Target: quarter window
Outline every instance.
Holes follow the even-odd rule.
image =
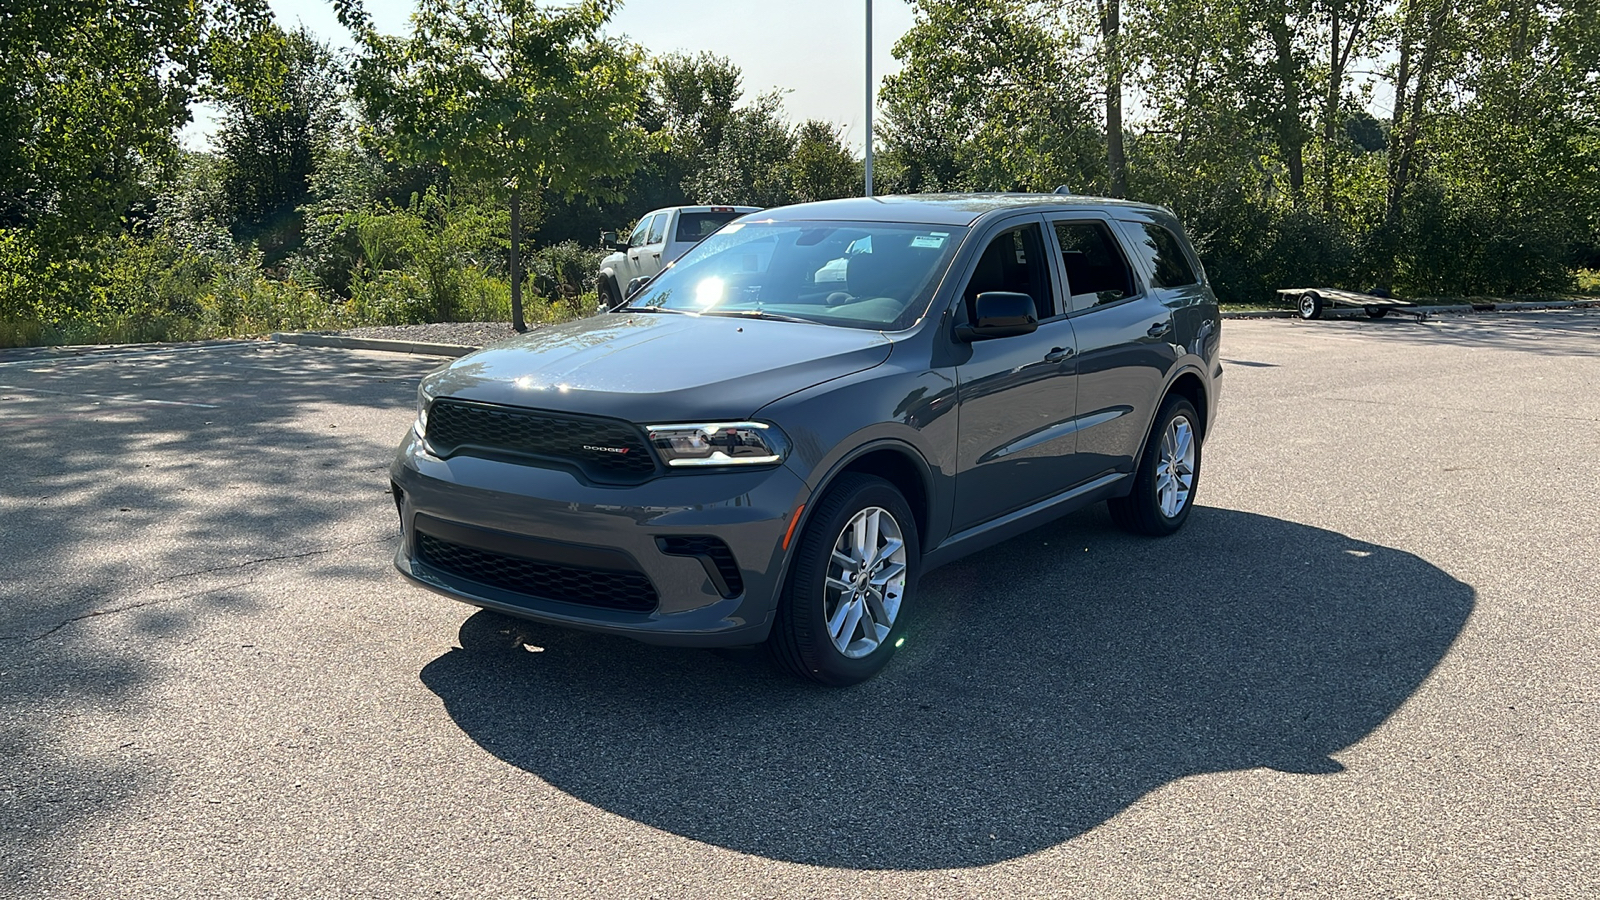
[[[1069,309],[1074,312],[1120,301],[1136,293],[1132,273],[1111,232],[1103,221],[1053,223],[1062,252],[1070,294]]]
[[[1153,286],[1157,288],[1173,288],[1197,283],[1198,279],[1177,237],[1165,227],[1151,223],[1142,224],[1144,240],[1140,241],[1134,251],[1144,256],[1153,274]]]

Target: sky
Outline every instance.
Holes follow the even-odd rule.
[[[784,92],[785,115],[794,123],[815,117],[843,127],[846,140],[860,153],[865,123],[865,0],[634,0],[624,4],[606,30],[609,34],[626,37],[644,46],[652,54],[707,51],[727,57],[743,71],[746,101],[777,87]],[[912,11],[906,0],[870,0],[873,5],[873,82],[900,68],[891,55],[892,44],[912,26]],[[290,29],[302,23],[313,33],[336,46],[350,47],[350,36],[337,21],[330,0],[268,0],[281,25]],[[365,6],[380,33],[405,33],[415,0],[365,0]],[[185,147],[203,148],[216,124],[210,110],[196,109],[195,120],[181,134]]]

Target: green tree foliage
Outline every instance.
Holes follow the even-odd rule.
[[[863,163],[855,158],[844,144],[841,129],[829,123],[813,119],[801,124],[795,135],[795,149],[788,163],[791,202],[806,202],[855,196],[862,192],[864,185]]]
[[[238,240],[259,242],[269,264],[275,264],[300,244],[302,223],[297,209],[310,198],[311,180],[332,143],[342,119],[342,71],[331,50],[303,29],[284,33],[275,28],[269,56],[259,62],[258,74],[243,91],[224,90],[221,101],[224,116],[213,142],[223,164],[221,187],[228,222]]]
[[[599,34],[616,5],[615,0],[588,0],[566,5],[541,5],[533,0],[421,0],[412,18],[412,34],[400,39],[376,34],[352,1],[340,5],[341,17],[360,38],[367,53],[358,69],[357,94],[386,152],[400,158],[438,162],[458,176],[502,187],[511,211],[512,324],[522,331],[520,238],[522,201],[553,193],[569,197],[607,191],[607,179],[627,174],[638,166],[643,134],[632,124],[646,84],[641,52]]]
[[[894,54],[904,64],[900,73],[885,78],[880,96],[884,109],[885,174],[892,178],[888,186],[904,190],[1050,190],[1066,182],[1079,187],[1103,182],[1102,134],[1091,108],[1089,78],[1082,64],[1061,38],[1061,14],[1049,4],[994,0],[915,0],[915,24],[895,45]]]

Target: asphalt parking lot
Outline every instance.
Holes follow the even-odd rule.
[[[1096,507],[929,575],[908,641],[886,674],[856,689],[830,692],[782,677],[756,653],[678,650],[534,627],[507,636],[501,620],[406,585],[390,568],[396,521],[385,474],[392,448],[412,418],[415,382],[437,359],[255,343],[0,356],[0,897],[581,897],[1597,897],[1600,888],[1600,311],[1385,321],[1227,321],[1222,415],[1206,450],[1198,508],[1182,534],[1159,542],[1120,535]]]

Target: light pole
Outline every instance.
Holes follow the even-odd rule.
[[[873,197],[873,122],[874,100],[872,72],[872,54],[873,50],[872,31],[872,0],[865,0],[865,64],[866,86],[865,95],[866,99],[865,174],[865,197]]]

